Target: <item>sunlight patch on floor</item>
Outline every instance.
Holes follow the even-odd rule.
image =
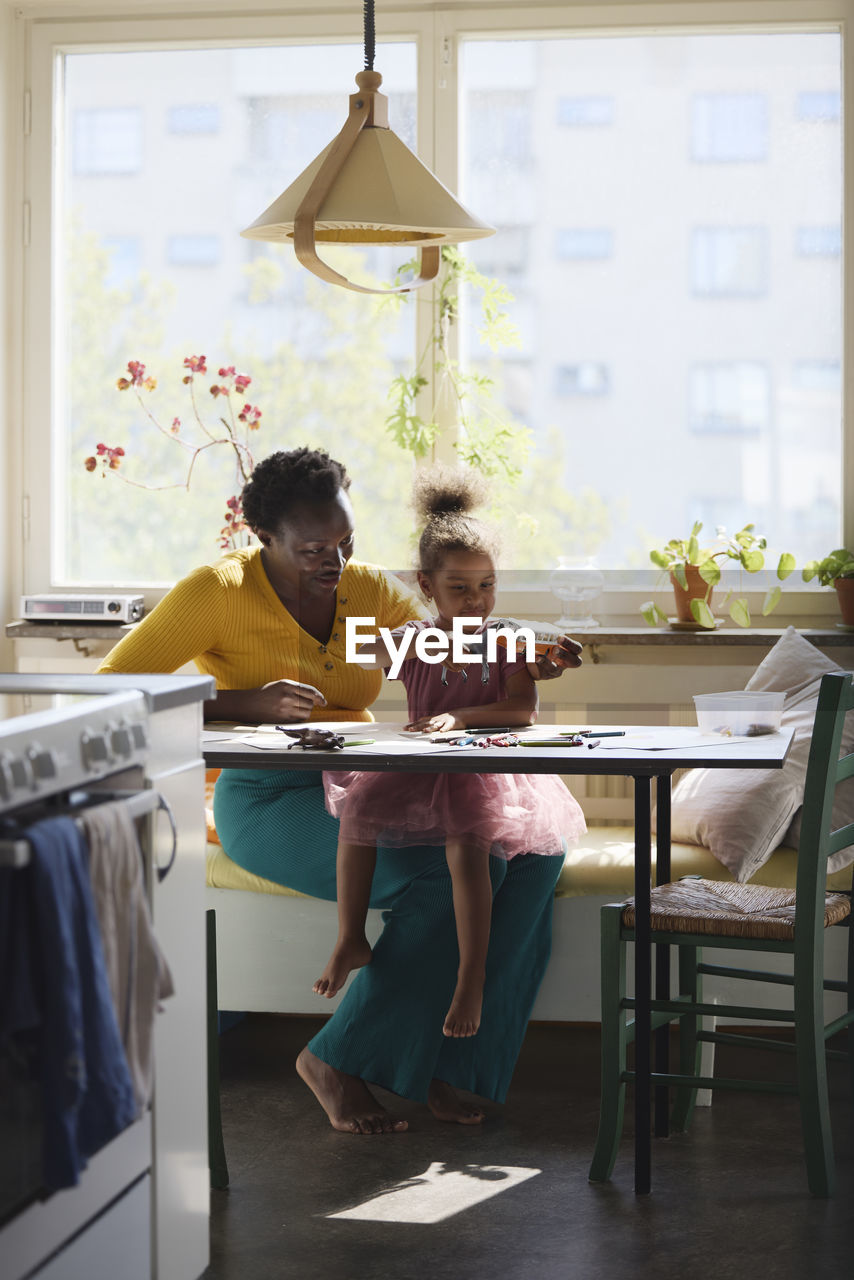
[[[460,1166],[450,1166],[444,1162],[432,1162],[424,1173],[393,1185],[360,1204],[340,1212],[329,1214],[328,1218],[427,1224],[438,1223],[500,1193],[504,1192],[541,1173],[541,1169],[507,1166],[467,1164]]]

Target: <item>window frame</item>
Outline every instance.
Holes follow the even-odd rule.
[[[53,407],[51,387],[61,402],[62,377],[51,336],[63,303],[52,267],[53,221],[52,153],[55,136],[53,102],[62,89],[57,52],[112,48],[157,49],[244,44],[360,41],[362,14],[351,4],[344,13],[333,3],[315,0],[311,7],[242,16],[190,11],[167,16],[104,16],[103,8],[78,7],[73,18],[41,8],[30,18],[25,10],[17,22],[19,46],[16,73],[23,98],[31,103],[30,130],[17,147],[15,191],[29,223],[29,243],[13,253],[18,292],[12,304],[12,367],[20,370],[19,395],[9,418],[19,425],[19,439],[12,442],[12,465],[20,479],[17,516],[21,539],[15,555],[14,586],[29,593],[58,587],[49,569],[53,537],[51,484],[45,484],[44,457],[50,457]],[[842,42],[842,98],[854,103],[854,0],[744,0],[736,6],[725,0],[588,1],[558,0],[513,12],[474,0],[464,7],[435,7],[427,0],[416,0],[406,11],[384,10],[379,23],[381,40],[414,40],[417,47],[419,156],[449,188],[458,186],[458,43],[466,38],[501,39],[710,31],[725,33],[810,30],[840,33]],[[854,420],[846,421],[845,406],[854,402],[854,358],[848,357],[845,336],[854,308],[854,128],[843,132],[843,336],[842,401],[843,541],[854,546]],[[606,571],[606,589],[597,611],[602,619],[631,615],[653,584],[655,573]],[[794,589],[790,581],[785,598],[791,619],[834,614],[833,594]],[[437,456],[452,458],[453,426],[446,418]],[[419,350],[426,338],[428,318],[417,317]],[[164,592],[146,589],[149,608]],[[342,124],[349,85],[341,85]],[[562,548],[553,547],[547,553],[550,563]],[[429,413],[433,389],[425,393]],[[127,581],[114,587],[134,590]]]

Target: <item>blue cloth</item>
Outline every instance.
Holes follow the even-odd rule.
[[[446,1038],[441,1031],[455,986],[459,957],[450,876],[443,847],[421,846],[401,849],[379,848],[370,904],[382,909],[385,926],[369,964],[356,972],[340,1005],[308,1048],[326,1063],[420,1102],[425,1100],[432,1077],[497,1101],[504,1100],[538,989],[550,955],[554,888],[563,864],[562,856],[519,856],[509,861],[490,857],[493,903],[482,1018],[476,1037]],[[246,869],[311,896],[335,900],[338,822],[326,811],[320,771],[222,770],[215,787],[214,813],[217,832],[228,855]],[[326,1012],[319,998],[318,1013]]]
[[[132,1085],[113,1006],[89,879],[86,844],[72,819],[63,817],[38,822],[22,833],[32,848],[29,868],[13,873],[29,880],[30,958],[37,976],[40,1011],[39,1051],[44,1115],[44,1182],[50,1190],[75,1185],[88,1158],[136,1119],[136,1108]]]

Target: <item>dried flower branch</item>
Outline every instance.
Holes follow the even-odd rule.
[[[184,357],[182,383],[189,387],[192,423],[205,437],[201,444],[189,437],[180,417],[174,416],[168,428],[164,427],[144,399],[143,392],[150,394],[157,388],[157,379],[146,375],[145,363],[131,359],[127,365],[127,375],[116,379],[119,391],[132,391],[143,413],[159,433],[185,450],[188,461],[185,479],[169,483],[155,484],[132,478],[120,469],[127,454],[123,447],[98,443],[94,454],[84,460],[85,470],[105,477],[110,474],[134,487],[153,491],[180,488],[189,491],[196,462],[202,453],[214,447],[227,447],[233,451],[238,485],[242,488],[254,469],[255,461],[248,444],[248,432],[259,429],[262,410],[244,399],[252,380],[248,375],[237,373],[234,365],[218,368],[217,379],[208,388],[213,400],[223,400],[227,413],[217,419],[226,434],[219,433],[204,421],[197,401],[196,378],[207,374],[206,355]],[[225,523],[219,533],[220,547],[225,550],[238,546],[237,535],[247,531],[239,496],[230,496],[226,502]],[[236,409],[235,398],[242,402],[242,407]]]

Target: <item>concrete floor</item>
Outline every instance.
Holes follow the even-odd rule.
[[[839,1189],[834,1201],[813,1200],[807,1193],[796,1101],[788,1098],[718,1092],[712,1107],[699,1110],[690,1134],[653,1142],[653,1194],[639,1199],[632,1193],[633,1161],[629,1130],[611,1184],[592,1186],[586,1178],[598,1118],[598,1028],[532,1023],[505,1107],[492,1107],[481,1129],[443,1125],[421,1107],[376,1091],[387,1105],[410,1122],[409,1133],[384,1137],[355,1137],[334,1132],[291,1067],[297,1052],[321,1023],[313,1018],[251,1015],[221,1037],[224,1132],[231,1182],[227,1191],[212,1192],[210,1280],[536,1280],[587,1280],[591,1278],[738,1280],[766,1272],[776,1280],[850,1278],[854,1253],[854,1116],[845,1064],[833,1063],[831,1081]],[[785,1055],[741,1051],[736,1072],[784,1074],[791,1067]],[[377,1197],[395,1221],[329,1217]],[[399,1220],[431,1212],[449,1214],[436,1222]],[[719,1065],[725,1071],[735,1051],[719,1048]],[[463,1208],[461,1199],[487,1191],[488,1197]],[[410,1189],[389,1199],[400,1183]]]

